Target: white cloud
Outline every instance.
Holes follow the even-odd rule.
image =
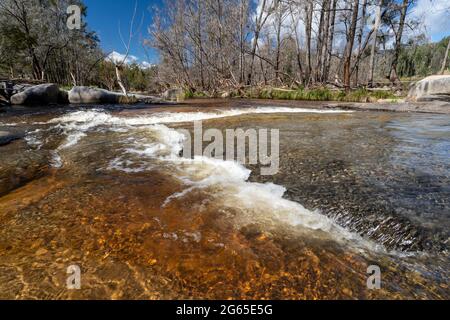
[[[115,63],[120,63],[124,62],[127,64],[137,63],[138,59],[136,56],[128,55],[126,58],[125,54],[122,54],[115,51],[112,51],[106,58],[106,60]]]
[[[423,23],[424,31],[435,40],[440,40],[442,37],[450,35],[450,0],[417,0],[417,4],[411,9],[411,16],[419,20]]]
[[[141,69],[149,69],[155,66],[155,65],[150,63],[146,61],[142,61],[139,65]]]
[[[125,54],[122,54],[115,51],[112,51],[104,60],[119,64],[123,62],[128,65],[130,65],[134,63],[138,65],[141,69],[145,70],[154,67],[155,65],[150,63],[146,61],[139,62],[139,59],[135,56],[131,55],[125,56]]]

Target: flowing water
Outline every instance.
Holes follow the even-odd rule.
[[[310,299],[414,299],[449,299],[450,156],[450,115],[339,111],[315,109],[312,103],[299,108],[297,104],[280,105],[275,102],[233,101],[204,101],[179,106],[127,108],[119,106],[88,108],[18,109],[0,114],[0,129],[23,135],[22,139],[0,148],[0,298],[15,299]],[[193,120],[202,120],[205,129],[280,129],[280,171],[272,176],[261,176],[259,166],[202,157],[188,159],[180,156],[185,136],[178,129],[193,130]],[[66,290],[67,268],[70,264],[81,267],[81,290]],[[381,268],[381,290],[371,290],[367,288],[368,268],[371,264]]]

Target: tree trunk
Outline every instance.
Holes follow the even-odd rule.
[[[305,22],[306,45],[306,62],[307,60],[306,82],[307,86],[308,86],[311,79],[312,65],[311,67],[311,46],[312,26],[313,8],[313,4],[312,0],[309,0],[309,1],[305,8],[306,17]]]
[[[278,17],[277,26],[277,30],[276,39],[277,43],[276,54],[275,70],[275,81],[281,83],[280,74],[279,76],[280,64],[281,38],[282,18],[282,13],[280,12]]]
[[[239,68],[239,82],[240,86],[244,81],[245,75],[245,57],[244,55],[245,53],[244,48],[245,50],[244,36],[245,12],[244,7],[245,9],[244,0],[240,0],[240,14],[239,35],[240,47]]]
[[[362,14],[361,18],[359,31],[358,36],[358,57],[360,57],[362,53],[362,40],[364,31],[366,16],[366,12],[367,0],[363,0],[362,7]],[[358,86],[359,78],[359,64],[357,61],[355,68],[355,86]]]
[[[299,70],[299,79],[301,84],[304,84],[304,79],[303,68],[301,58],[301,53],[300,46],[301,46],[299,37],[298,28],[298,21],[295,16],[292,8],[292,4],[289,4],[289,9],[291,17],[293,24],[293,32],[295,36],[296,56],[297,63]]]
[[[322,56],[323,44],[326,40],[327,39],[323,39],[325,19],[326,19],[325,14],[326,16],[326,8],[328,0],[323,0],[321,6],[321,10],[318,29],[317,40],[316,54],[315,77],[316,82],[320,82],[321,81],[321,77],[320,73],[322,62]]]
[[[259,32],[255,32],[255,36],[254,36],[251,54],[251,60],[248,75],[247,81],[247,85],[251,85],[253,78],[252,80],[254,65],[256,52],[257,46],[257,42],[259,39]]]
[[[333,49],[334,34],[335,26],[336,11],[337,5],[337,0],[333,0],[333,2],[331,8],[331,15],[329,29],[327,43],[328,41],[327,48],[326,60],[325,62],[324,73],[323,78],[324,76],[324,81],[327,81],[329,77],[329,72],[331,64],[332,53]]]
[[[75,77],[73,73],[71,71],[70,74],[72,80],[72,84],[73,86],[77,86],[77,82]]]
[[[330,28],[330,17],[331,19],[330,9],[331,1],[327,0],[326,9],[325,21],[324,28],[324,33],[323,37],[324,39],[322,42],[321,56],[320,75],[320,81],[322,82],[326,82],[325,74],[326,62],[328,53],[328,49],[329,41],[328,43]]]
[[[359,3],[359,0],[354,0],[350,29],[347,36],[347,44],[345,49],[344,58],[344,73],[343,71],[344,84],[346,91],[350,91],[351,81],[351,59],[352,55],[357,23]]]
[[[400,53],[401,47],[401,42],[404,28],[405,22],[408,6],[410,0],[403,0],[400,19],[399,23],[399,27],[396,34],[396,40],[393,60],[391,66],[390,74],[389,78],[390,80],[393,84],[398,83],[399,79],[398,80],[397,69],[398,61]]]
[[[115,65],[115,69],[117,81],[121,89],[123,94],[126,96],[127,96],[127,91],[122,81],[122,80],[120,72],[120,67],[117,65]]]
[[[248,74],[247,85],[251,85],[255,59],[257,47],[257,43],[259,39],[260,32],[270,14],[271,13],[268,13],[266,15],[264,19],[264,12],[266,9],[266,0],[263,0],[261,8],[261,12],[255,23],[255,30],[251,54],[251,61],[249,70]]]
[[[369,78],[368,85],[369,87],[373,87],[374,74],[375,62],[375,56],[377,41],[378,32],[381,22],[381,9],[383,4],[383,0],[379,0],[379,3],[376,9],[376,14],[374,26],[373,39],[371,49],[370,61],[369,72]]]
[[[442,66],[440,72],[441,76],[442,75],[444,74],[447,63],[449,53],[450,49],[450,37],[448,43],[446,50],[443,61]]]

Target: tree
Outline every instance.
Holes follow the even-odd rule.
[[[375,63],[375,52],[376,50],[378,33],[381,22],[381,12],[383,4],[383,0],[378,0],[378,3],[376,8],[375,19],[373,29],[371,51],[370,57],[369,76],[368,86],[371,87],[373,86],[374,75]]]
[[[67,17],[66,9],[71,4],[78,5],[81,9],[81,14],[85,17],[87,8],[81,1],[76,0],[72,1],[66,0],[55,1],[47,0],[1,0],[0,5],[0,52],[9,52],[4,59],[0,59],[0,69],[7,68],[11,77],[18,75],[42,81],[47,81],[65,84],[86,82],[96,76],[93,70],[102,55],[98,45],[98,40],[95,33],[87,31],[85,22],[81,25],[79,30],[69,30],[66,25]]]
[[[448,39],[448,43],[445,53],[444,58],[442,64],[441,71],[440,69],[440,74],[444,74],[447,63],[450,47],[450,38]]]
[[[409,5],[413,2],[410,0],[403,0],[401,5],[399,9],[400,9],[400,16],[397,29],[393,25],[392,29],[395,34],[395,43],[394,54],[391,65],[389,79],[394,84],[398,83],[399,80],[397,72],[398,61],[400,53],[401,47],[401,43],[404,30],[405,22]]]
[[[351,82],[350,84],[351,78],[351,59],[352,55],[357,23],[359,3],[359,0],[354,0],[352,8],[352,14],[351,21],[349,29],[347,33],[347,42],[344,54],[344,76],[343,74],[345,90],[346,88],[347,92],[350,88]]]
[[[247,79],[247,84],[250,85],[252,84],[252,77],[254,66],[256,56],[256,52],[258,47],[258,42],[260,37],[261,31],[270,15],[271,15],[272,11],[269,7],[268,0],[262,0],[259,14],[256,17],[254,24],[254,28],[253,30],[254,36],[252,40],[251,59],[250,66]],[[277,2],[280,0],[274,0]]]

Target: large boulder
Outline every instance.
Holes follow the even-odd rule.
[[[442,101],[446,101],[450,102],[450,75],[433,75],[435,76],[430,76],[412,85],[409,92],[408,97],[408,101],[414,101],[418,102],[439,100]]]
[[[162,97],[164,100],[171,101],[179,101],[184,99],[185,97],[185,93],[183,89],[179,88],[175,88],[173,89],[169,89],[165,91],[162,95]]]
[[[98,104],[109,103],[113,104],[116,103],[120,103],[123,98],[123,95],[113,92],[102,89],[93,88],[81,86],[74,86],[68,93],[68,99],[71,104]]]
[[[54,104],[58,103],[59,89],[57,85],[53,84],[42,84],[40,85],[32,86],[19,93],[15,94],[11,97],[11,104],[16,105],[39,105]]]

